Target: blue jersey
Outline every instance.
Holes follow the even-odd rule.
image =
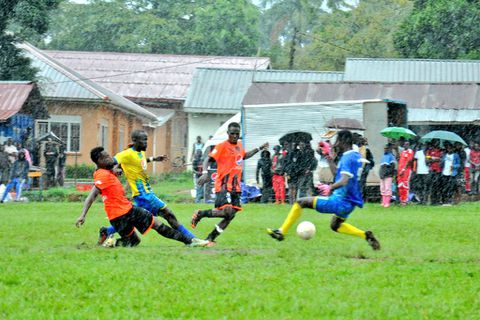
[[[334,190],[333,195],[339,198],[341,198],[349,202],[358,207],[363,207],[363,200],[358,180],[358,172],[362,165],[361,160],[361,156],[359,152],[353,150],[349,150],[342,155],[338,164],[336,173],[335,178],[335,182],[340,180],[342,174],[347,174],[350,178],[347,184],[341,187]]]

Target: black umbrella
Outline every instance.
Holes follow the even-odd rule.
[[[296,132],[291,132],[286,134],[279,139],[279,143],[282,145],[286,142],[293,143],[305,142],[306,143],[310,142],[312,140],[312,136],[310,133],[298,131],[294,131]]]

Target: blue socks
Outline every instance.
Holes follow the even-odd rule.
[[[178,228],[178,232],[179,231],[186,236],[190,238],[196,238],[195,235],[182,225],[181,224]]]
[[[110,225],[110,226],[107,227],[107,236],[111,236],[110,235],[115,233],[116,231],[114,227]]]

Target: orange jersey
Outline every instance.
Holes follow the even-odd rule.
[[[215,192],[219,192],[222,190],[241,192],[241,186],[240,184],[242,176],[243,164],[243,159],[245,155],[245,152],[241,143],[237,141],[237,144],[232,144],[227,140],[217,145],[212,152],[210,152],[209,156],[215,159],[217,163],[217,176],[215,179]]]
[[[101,192],[102,197],[106,213],[109,220],[112,220],[116,218],[126,214],[131,210],[132,206],[131,202],[126,198],[125,193],[123,186],[116,176],[109,170],[103,169],[99,169],[94,172],[94,181],[95,185]]]

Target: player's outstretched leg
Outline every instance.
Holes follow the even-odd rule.
[[[223,210],[220,211],[215,209],[208,209],[206,210],[195,210],[192,216],[191,222],[191,226],[194,230],[195,229],[202,218],[222,217],[223,218],[224,217]]]
[[[287,217],[279,229],[267,229],[267,233],[273,238],[279,241],[285,240],[284,239],[289,230],[295,222],[301,215],[302,209],[307,207],[312,208],[313,204],[313,197],[306,197],[297,200],[293,205]]]
[[[168,238],[182,242],[187,245],[192,247],[201,246],[208,246],[208,241],[195,238],[191,238],[183,234],[179,231],[172,228],[166,225],[155,219],[154,225],[151,227],[155,230],[161,235]]]
[[[181,224],[180,224],[178,220],[171,209],[168,207],[162,208],[164,209],[159,210],[159,215],[165,219],[171,227],[177,230],[186,236],[192,239],[197,237]]]
[[[350,235],[361,238],[366,240],[371,247],[375,250],[380,250],[380,244],[371,231],[364,231],[359,229],[352,225],[345,222],[345,219],[334,215],[331,221],[331,229],[336,232]]]
[[[227,228],[231,221],[235,218],[237,210],[234,208],[229,206],[221,210],[216,210],[216,209],[212,211],[212,216],[215,217],[221,217],[223,218],[215,227],[212,231],[207,237],[206,240],[209,241],[208,247],[209,246],[210,247],[215,245],[216,244],[215,239]]]

